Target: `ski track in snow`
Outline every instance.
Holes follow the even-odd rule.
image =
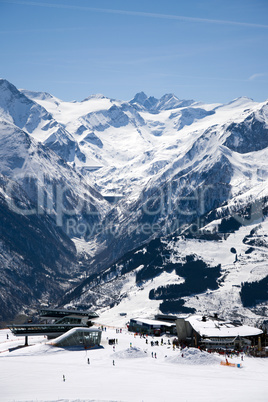
[[[86,351],[78,348],[66,349],[58,348],[42,343],[32,345],[36,342],[44,342],[44,338],[29,337],[31,346],[3,353],[4,349],[24,342],[24,338],[16,338],[7,330],[0,330],[0,377],[1,389],[0,400],[6,402],[53,401],[72,402],[93,401],[166,402],[170,401],[211,402],[239,401],[248,402],[256,401],[261,402],[266,402],[268,387],[267,379],[268,369],[268,359],[255,358],[244,356],[244,362],[238,357],[228,358],[233,363],[240,363],[242,368],[221,366],[220,361],[226,359],[216,354],[208,354],[197,349],[189,348],[173,350],[172,346],[168,345],[168,337],[164,336],[162,346],[151,346],[150,341],[154,338],[148,337],[148,345],[145,339],[128,332],[123,328],[122,333],[118,333],[115,328],[107,327],[102,336],[101,348]],[[107,342],[114,337],[118,342],[114,347]],[[63,374],[67,380],[63,382]],[[5,339],[9,333],[9,340]]]

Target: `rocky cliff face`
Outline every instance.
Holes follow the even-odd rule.
[[[248,116],[245,120],[239,123],[233,123],[228,126],[227,130],[230,134],[227,139],[224,145],[225,145],[230,149],[237,152],[244,154],[245,153],[253,152],[265,149],[268,145],[268,129],[267,122],[268,106],[266,103],[257,113],[253,113]]]

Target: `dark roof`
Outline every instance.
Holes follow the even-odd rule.
[[[99,317],[95,312],[86,310],[65,309],[60,309],[40,308],[39,311],[40,316],[44,318],[60,318],[65,317],[70,315],[75,316],[85,317],[92,318],[97,318]]]
[[[171,322],[175,322],[178,318],[177,316],[173,315],[169,315],[157,314],[156,316],[155,314],[155,319],[157,320]]]
[[[25,324],[21,325],[13,325],[8,327],[12,332],[13,334],[17,336],[22,335],[26,336],[29,335],[44,335],[57,336],[62,334],[66,332],[75,327],[85,327],[85,325],[81,324],[28,324]]]

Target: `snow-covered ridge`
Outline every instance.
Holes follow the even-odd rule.
[[[37,140],[45,141],[54,151],[59,152],[72,163],[75,168],[87,175],[89,181],[98,187],[99,191],[123,194],[135,193],[160,171],[169,166],[185,153],[190,144],[211,127],[215,127],[216,137],[219,137],[223,127],[228,127],[231,123],[240,124],[249,116],[256,113],[256,119],[259,119],[259,112],[265,104],[259,104],[248,98],[239,98],[226,105],[215,104],[208,105],[192,101],[179,100],[174,94],[164,95],[160,100],[153,97],[149,97],[142,92],[137,94],[130,102],[109,99],[102,95],[93,95],[80,102],[64,102],[52,96],[45,95],[22,91],[46,109],[61,126],[60,132],[58,128],[56,134],[40,132],[32,133]],[[266,116],[263,120],[267,121],[267,112],[262,112]],[[65,148],[72,149],[71,153],[64,150]]]

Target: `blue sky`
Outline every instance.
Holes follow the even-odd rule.
[[[64,100],[81,100],[93,93],[101,93],[112,98],[128,100],[141,90],[156,97],[172,92],[182,99],[193,99],[208,102],[227,102],[239,96],[248,96],[257,101],[265,101],[268,97],[268,0],[167,0],[163,1],[139,0],[132,1],[112,0],[60,0],[24,1],[0,0],[0,77],[7,79],[19,88],[46,91]]]

